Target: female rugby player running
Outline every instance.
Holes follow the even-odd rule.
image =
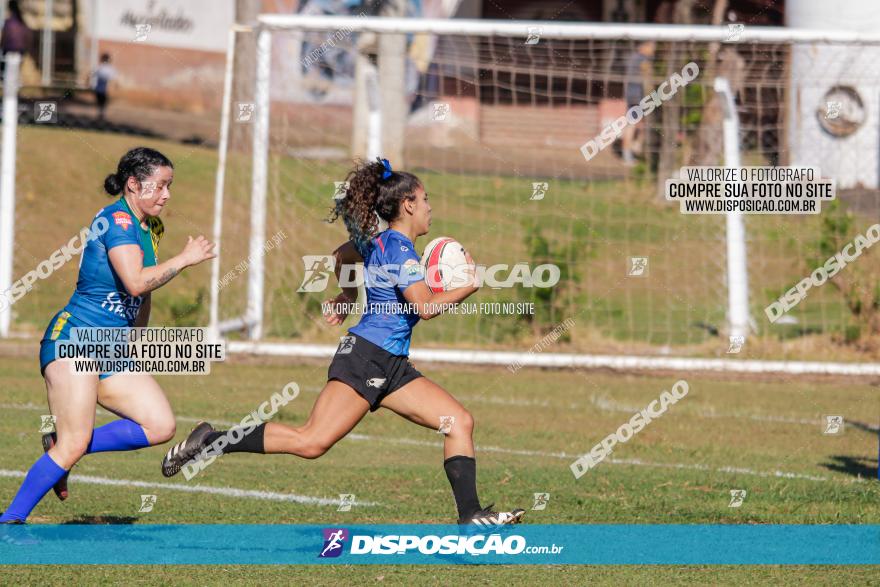
[[[149,293],[168,282],[184,269],[214,257],[212,244],[201,236],[189,240],[181,253],[162,263],[157,259],[158,243],[164,230],[159,216],[169,199],[173,175],[173,163],[159,152],[148,148],[134,148],[121,157],[116,172],[105,179],[104,188],[112,196],[123,195],[116,202],[100,210],[91,224],[92,235],[100,235],[88,242],[82,254],[76,289],[66,307],[52,318],[41,342],[40,367],[46,383],[49,409],[56,418],[56,433],[43,435],[44,454],[32,466],[14,499],[0,518],[0,523],[22,523],[51,487],[62,501],[68,497],[67,478],[69,471],[85,453],[132,450],[166,442],[175,435],[175,419],[169,404],[160,387],[150,375],[130,372],[92,374],[75,372],[69,360],[55,360],[55,342],[70,339],[70,327],[145,327],[148,323],[151,305]],[[93,429],[96,403],[122,418]]]
[[[335,250],[337,279],[342,266],[364,261],[367,278],[367,312],[342,340],[328,371],[328,380],[315,403],[305,425],[295,428],[272,422],[259,425],[236,444],[228,443],[222,452],[285,453],[309,459],[319,458],[350,432],[366,413],[384,407],[415,423],[433,429],[445,428],[444,467],[452,488],[461,524],[495,525],[517,523],[523,518],[524,510],[497,513],[481,506],[477,497],[472,416],[452,395],[417,371],[408,360],[411,331],[418,321],[439,315],[442,305],[461,302],[479,289],[475,284],[433,294],[424,280],[414,242],[417,237],[428,233],[432,212],[422,183],[413,174],[393,171],[386,160],[357,166],[348,176],[349,186],[345,198],[338,200],[331,222],[341,216],[352,239]],[[163,462],[163,473],[170,477],[226,432],[215,432],[208,423],[199,423],[186,440],[170,449]],[[335,308],[357,299],[357,287],[351,287],[329,302]],[[382,287],[371,278],[370,268],[383,267],[390,275]],[[335,311],[326,316],[329,324],[342,324],[348,313]],[[419,313],[396,311],[385,306],[410,303]],[[377,216],[390,223],[390,228],[377,234]]]

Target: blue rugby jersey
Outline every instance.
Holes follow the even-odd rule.
[[[143,300],[143,296],[132,296],[127,292],[123,283],[112,266],[108,254],[109,250],[117,246],[134,244],[141,248],[144,267],[157,265],[158,243],[165,229],[158,218],[148,218],[149,229],[143,229],[123,197],[99,211],[91,225],[91,232],[95,232],[98,218],[106,219],[109,227],[103,235],[89,241],[81,255],[79,273],[76,289],[64,309],[87,326],[99,327],[118,327],[133,326]]]
[[[366,339],[394,355],[408,355],[412,329],[421,318],[415,313],[401,311],[407,308],[395,309],[394,304],[408,304],[402,293],[411,285],[424,279],[420,258],[408,237],[396,230],[387,229],[371,240],[371,246],[364,260],[365,283],[367,295],[366,309],[359,323],[348,331]]]

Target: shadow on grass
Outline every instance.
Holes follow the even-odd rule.
[[[876,479],[878,475],[878,463],[876,459],[863,457],[855,457],[843,455],[833,455],[830,462],[825,462],[820,465],[831,471],[843,473],[856,477]]]
[[[873,426],[869,424],[857,421],[851,420],[846,420],[845,426],[855,428],[864,432],[868,432],[873,434],[877,434],[880,430],[880,426]]]
[[[63,522],[64,525],[85,524],[117,524],[121,525],[128,524],[133,524],[139,520],[139,518],[127,516],[79,516],[79,517]]]

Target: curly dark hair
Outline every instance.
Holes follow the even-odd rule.
[[[407,172],[393,171],[387,179],[382,179],[386,169],[380,158],[373,162],[359,161],[347,177],[348,186],[345,197],[337,200],[328,222],[332,222],[341,216],[355,246],[363,257],[367,256],[370,240],[375,236],[378,226],[377,216],[390,223],[399,216],[402,200],[415,200],[415,191],[423,185],[416,175]]]

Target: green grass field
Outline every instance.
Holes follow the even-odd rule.
[[[450,367],[425,363],[416,367],[456,395],[475,415],[481,499],[501,506],[530,508],[536,491],[552,494],[547,510],[527,512],[526,523],[725,523],[880,523],[876,473],[878,406],[875,381],[794,377],[762,378],[683,373],[625,374],[591,371]],[[717,272],[721,244],[718,219],[700,218],[684,223],[677,211],[640,197],[631,184],[558,182],[551,187],[555,199],[538,212],[526,210],[520,178],[451,176],[419,171],[429,186],[436,219],[432,236],[449,233],[472,245],[477,261],[526,260],[522,218],[539,223],[552,245],[585,244],[559,254],[576,265],[582,279],[558,301],[556,322],[573,315],[577,325],[553,351],[652,352],[667,344],[694,354],[723,356],[728,344],[693,325],[696,320],[723,320],[723,275]],[[446,523],[453,520],[454,506],[443,470],[439,436],[382,411],[368,416],[350,436],[315,463],[288,457],[226,456],[193,481],[163,479],[158,467],[166,446],[131,453],[92,455],[76,466],[71,499],[63,505],[51,495],[34,511],[34,523]],[[4,569],[3,583],[84,582],[182,583],[432,584],[699,584],[876,582],[875,569],[850,567],[565,567],[426,568],[381,567],[99,567]],[[26,127],[19,134],[15,278],[30,270],[79,230],[108,199],[100,195],[100,183],[126,149],[145,141],[129,137]],[[293,238],[268,255],[267,328],[271,337],[328,342],[342,333],[316,321],[318,297],[295,294],[303,273],[299,255],[327,253],[344,237],[342,226],[321,226],[335,181],[345,178],[343,165],[274,160],[269,235],[284,228]],[[38,428],[46,407],[35,342],[51,315],[65,303],[76,282],[76,263],[69,263],[13,306],[14,328],[23,341],[0,345],[0,499],[5,506],[20,483],[19,477],[41,453]],[[179,419],[178,441],[199,418],[222,425],[237,421],[290,381],[299,383],[304,393],[275,417],[279,422],[302,423],[326,377],[327,361],[234,358],[205,377],[160,377]],[[161,250],[173,255],[190,234],[210,233],[215,154],[206,149],[148,140],[176,161],[175,197],[163,218],[169,228]],[[806,274],[790,255],[812,238],[815,220],[762,218],[749,221],[756,262],[752,270],[755,313],[761,313],[760,302]],[[778,347],[778,332],[750,342],[742,356],[853,360],[865,357],[829,339],[848,324],[834,290],[825,287],[801,306],[798,315],[819,332],[789,348]],[[413,340],[416,347],[455,343],[462,347],[527,349],[543,335],[534,325],[449,315],[419,327]],[[568,468],[571,463],[682,377],[690,383],[690,394],[578,481]],[[207,265],[186,272],[154,297],[153,325],[206,324]],[[244,258],[246,193],[231,190],[227,210],[233,236],[224,242],[224,272]],[[338,513],[335,506],[257,498],[255,491],[333,499],[346,492],[373,504]],[[620,255],[647,254],[652,258],[651,279],[627,283]],[[842,436],[822,435],[823,417],[843,414],[847,425]],[[225,311],[233,313],[246,280],[238,277],[225,292]],[[137,512],[144,492],[157,495],[156,509],[146,515]],[[742,507],[728,508],[732,488],[748,491]],[[500,299],[510,293],[481,291],[485,299]],[[231,174],[230,183],[246,183],[248,176]],[[223,489],[221,493],[198,492],[198,487]],[[100,410],[98,424],[111,418]]]
[[[676,381],[676,376],[640,376],[593,372],[555,372],[525,369],[513,374],[502,368],[444,368],[438,365],[416,364],[427,375],[457,395],[475,416],[481,499],[504,506],[530,508],[535,491],[552,494],[546,511],[528,511],[526,523],[880,523],[879,489],[875,480],[878,412],[875,388],[868,383],[838,382],[725,380],[709,376],[686,376],[691,392],[596,468],[575,481],[568,465]],[[284,456],[227,455],[189,483],[181,476],[166,481],[158,470],[164,448],[86,457],[73,472],[93,479],[71,481],[72,497],[63,504],[50,495],[35,509],[33,523],[449,523],[455,510],[441,464],[442,454],[437,435],[382,410],[365,418],[352,435],[315,462]],[[179,419],[178,439],[201,417],[223,424],[236,421],[290,381],[296,381],[304,392],[276,416],[277,422],[302,423],[326,377],[326,362],[239,359],[215,366],[210,376],[160,378]],[[693,573],[672,568],[547,569],[542,567],[478,571],[447,568],[419,572],[418,584],[439,584],[458,576],[476,584],[499,581],[516,584],[606,582],[781,582],[834,577],[867,580],[861,569],[704,568]],[[9,347],[0,362],[4,401],[0,427],[0,475],[26,470],[40,452],[38,430],[46,399],[34,359],[24,348],[11,357]],[[258,569],[258,576],[268,579],[308,578],[310,583],[377,581],[381,575],[390,583],[413,584],[402,569],[375,567],[309,571],[302,569]],[[338,513],[335,505],[310,505],[250,497],[184,492],[173,484],[261,491],[334,499],[341,493],[354,493],[359,501],[377,503]],[[153,583],[163,576],[151,569],[87,568],[78,569],[78,577],[96,581],[131,576]],[[236,576],[244,584],[251,570],[194,567],[186,571],[186,582],[202,584]],[[846,430],[839,437],[821,434],[824,414],[844,414]],[[0,476],[0,496],[10,499],[21,479]],[[138,514],[141,493],[157,495],[155,510]],[[748,495],[740,508],[729,508],[730,489],[745,489]],[[106,486],[93,478],[143,482],[147,486]],[[55,569],[39,576],[60,577],[67,571]],[[99,424],[111,417],[101,411]]]

